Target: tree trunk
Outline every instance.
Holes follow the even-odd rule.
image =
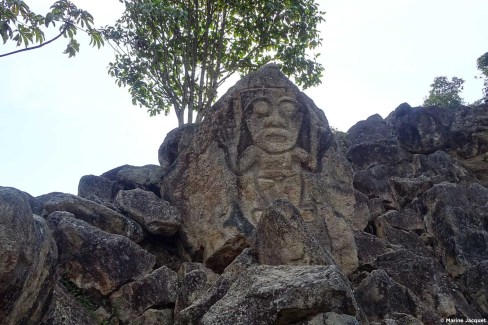
[[[178,127],[180,127],[184,125],[185,124],[184,121],[184,111],[180,110],[182,111],[178,112],[177,113]]]
[[[188,107],[187,119],[187,123],[189,124],[193,123],[193,110],[191,106]]]

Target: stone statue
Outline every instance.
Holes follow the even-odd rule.
[[[258,222],[263,210],[267,208],[274,200],[284,198],[288,200],[298,208],[311,208],[304,196],[303,176],[304,168],[310,170],[315,167],[314,159],[311,154],[297,144],[304,117],[299,103],[292,92],[288,92],[282,88],[247,89],[240,93],[240,104],[243,110],[244,120],[253,143],[245,149],[237,165],[237,172],[240,176],[241,186],[241,197],[247,211],[251,217],[254,224]]]
[[[358,263],[352,225],[363,230],[367,223],[364,204],[356,202],[352,185],[352,170],[337,144],[323,112],[274,65],[267,65],[243,78],[227,91],[206,114],[202,123],[191,131],[191,140],[170,164],[166,164],[168,171],[163,180],[162,197],[181,210],[182,222],[181,237],[185,249],[193,260],[202,261],[214,271],[221,272],[246,248],[250,246],[255,230],[268,207],[278,200],[288,201],[295,208],[319,245],[331,253],[336,263],[348,274],[356,268]],[[183,142],[183,136],[174,136],[178,148]],[[183,134],[190,130],[180,130]]]

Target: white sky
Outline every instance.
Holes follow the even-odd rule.
[[[126,90],[118,88],[107,72],[107,64],[114,57],[109,45],[100,50],[89,48],[87,40],[81,39],[81,53],[69,60],[62,52],[67,44],[63,39],[43,48],[0,59],[0,186],[13,186],[35,196],[55,191],[77,194],[78,179],[87,174],[99,174],[124,164],[136,165],[157,164],[157,151],[167,132],[176,127],[176,118],[172,116],[149,117],[144,108],[133,106]],[[401,103],[407,102],[414,107],[421,104],[436,76],[456,76],[466,80],[463,96],[468,103],[481,97],[482,81],[473,79],[476,74],[476,59],[488,50],[488,0],[318,0],[326,14],[322,30],[323,44],[321,60],[326,69],[321,86],[305,91],[325,113],[331,125],[345,132],[357,122],[377,113],[385,117]],[[121,15],[124,6],[117,0],[79,0],[74,2],[94,15],[96,25],[110,24]],[[44,15],[54,0],[30,0],[31,8]],[[1,44],[0,53],[8,52],[13,47]]]

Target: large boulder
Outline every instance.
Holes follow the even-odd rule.
[[[46,315],[43,320],[43,325],[56,325],[60,324],[67,325],[76,325],[80,324],[89,325],[97,325],[98,323],[93,314],[89,311],[73,296],[61,284],[57,283],[53,293],[53,298]]]
[[[175,272],[163,266],[142,278],[124,285],[111,294],[109,298],[113,307],[115,308],[118,318],[125,323],[142,315],[144,312],[152,307],[167,306],[175,304],[178,286],[178,280]]]
[[[175,314],[179,314],[184,309],[190,306],[206,293],[208,289],[212,287],[216,281],[218,277],[215,273],[200,263],[184,263],[178,271],[178,280],[180,285],[175,306]]]
[[[252,267],[258,265],[257,258],[251,249],[247,248],[226,268],[222,274],[209,289],[189,306],[181,311],[177,310],[180,313],[175,313],[175,325],[197,324],[206,312],[218,301],[224,297],[230,288],[237,280],[243,272]],[[201,283],[197,286],[201,288]],[[185,285],[183,281],[183,290]]]
[[[349,315],[354,317],[358,315],[358,309],[348,282],[336,266],[257,266],[247,269],[231,287],[225,296],[210,308],[200,322],[204,325],[245,324],[292,324],[309,318],[323,312],[332,312]]]
[[[255,249],[260,264],[269,265],[333,265],[334,263],[330,254],[324,247],[320,246],[308,229],[299,212],[293,205],[286,200],[276,200],[265,210],[258,223],[256,232]]]
[[[59,265],[61,276],[74,283],[78,287],[85,290],[94,290],[103,295],[107,295],[130,281],[142,278],[151,271],[155,263],[155,257],[124,236],[107,233],[81,220],[76,219],[73,214],[66,212],[54,212],[49,215],[47,220],[59,248]]]
[[[249,244],[249,240],[265,209],[276,199],[288,199],[298,210],[320,244],[329,249],[334,257],[350,254],[355,245],[352,231],[355,226],[364,227],[367,223],[367,205],[356,204],[356,194],[352,186],[352,170],[334,138],[323,112],[273,65],[268,65],[244,78],[233,87],[215,104],[195,131],[187,147],[180,152],[163,179],[162,197],[180,209],[182,216],[182,238],[191,256],[202,260],[211,268],[220,272]],[[330,237],[339,238],[342,244],[331,248]]]
[[[449,143],[450,127],[454,119],[455,111],[448,109],[438,107],[418,108],[413,108],[406,104],[400,106],[386,118],[387,123],[393,126],[396,132],[396,136],[399,142],[408,152],[428,154],[447,147]]]
[[[145,236],[143,228],[136,222],[118,212],[98,203],[70,194],[57,194],[49,199],[45,204],[43,214],[46,217],[53,212],[58,211],[63,211],[72,213],[75,217],[88,223],[104,231],[111,233],[125,236],[136,242],[141,242]]]
[[[488,189],[479,184],[464,185],[449,183],[441,183],[428,190],[421,199],[426,211],[425,218],[428,230],[438,241],[437,249],[448,272],[454,276],[460,275],[467,269],[484,261],[488,260],[488,209],[487,205]]]
[[[134,220],[143,225],[146,230],[153,234],[164,235],[168,236],[173,235],[181,228],[181,219],[179,211],[174,207],[170,206],[168,202],[162,200],[153,193],[139,189],[135,189],[133,190],[125,190],[118,192],[115,201],[116,206],[124,213]]]
[[[104,177],[92,175],[86,175],[80,178],[78,189],[78,196],[91,200],[95,198],[98,198],[104,201],[108,201],[109,202],[113,201],[114,196],[117,189],[116,182],[110,180]]]
[[[113,190],[113,196],[115,196],[119,190],[130,190],[138,188],[143,190],[150,191],[159,196],[162,179],[165,171],[160,166],[154,165],[147,165],[138,167],[129,165],[124,165],[108,171],[99,176],[115,182]]]
[[[49,305],[57,278],[56,267],[58,254],[56,246],[50,231],[43,219],[32,214],[28,197],[22,192],[13,188],[0,187],[0,324],[39,324]]]
[[[198,124],[186,124],[169,132],[166,136],[158,151],[158,160],[163,171],[167,172],[172,164],[174,163],[179,155],[190,143],[197,128]]]

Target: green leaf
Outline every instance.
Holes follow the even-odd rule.
[[[67,46],[66,50],[63,53],[68,55],[70,58],[75,56],[79,51],[79,43],[75,40],[77,39],[71,39]]]

